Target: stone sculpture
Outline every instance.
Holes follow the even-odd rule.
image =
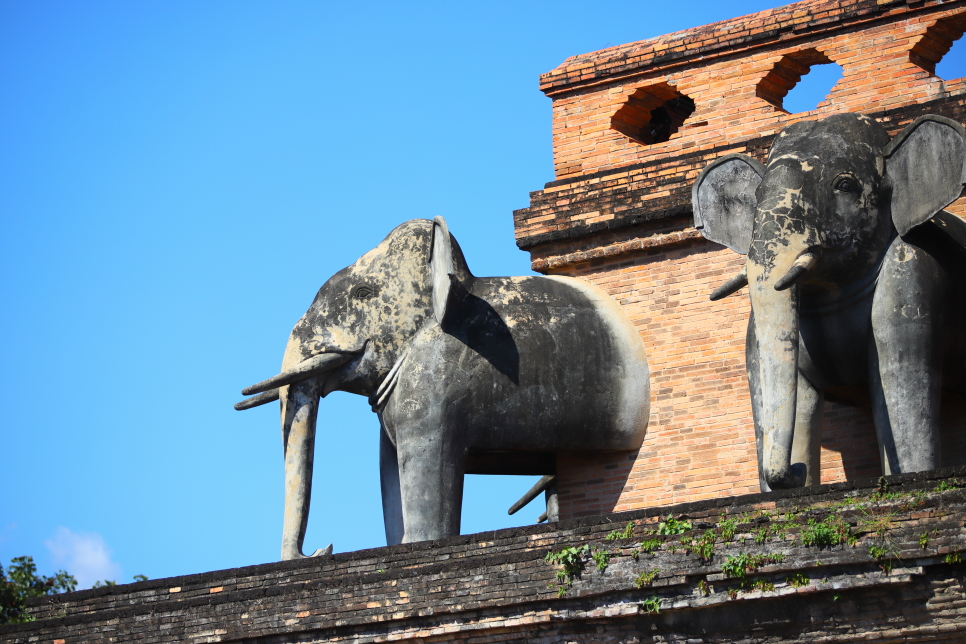
[[[337,389],[367,396],[381,423],[380,467],[384,519],[388,544],[435,539],[459,534],[464,472],[552,474],[557,450],[634,450],[642,444],[649,413],[649,375],[643,344],[636,329],[615,301],[591,283],[568,277],[473,277],[443,218],[410,221],[398,226],[374,249],[327,280],[289,337],[280,374],[242,391],[255,396],[235,405],[242,410],[281,398],[281,419],[285,458],[285,500],[282,559],[300,558],[309,508],[316,419],[320,398]]]
[[[959,197],[965,181],[966,140],[962,126],[941,116],[922,116],[891,140],[879,124],[864,115],[840,114],[818,121],[799,122],[783,130],[774,141],[766,165],[734,153],[712,162],[696,179],[692,194],[695,224],[707,238],[748,256],[743,271],[711,295],[714,301],[749,285],[752,311],[747,332],[746,357],[763,490],[819,484],[820,428],[824,397],[848,401],[867,391],[870,396],[884,474],[919,471],[940,467],[939,418],[941,391],[964,392],[964,288],[966,224],[943,209]]]

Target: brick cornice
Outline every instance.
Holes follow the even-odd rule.
[[[651,73],[660,68],[666,70],[700,60],[705,63],[713,59],[737,54],[750,49],[777,42],[791,42],[818,32],[829,34],[882,20],[896,21],[898,15],[966,7],[966,0],[943,1],[939,0],[830,0],[816,2],[809,0],[761,12],[568,58],[563,64],[540,76],[540,89],[549,96],[630,78],[643,73]]]

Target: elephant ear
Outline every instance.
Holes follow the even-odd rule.
[[[904,236],[913,228],[931,219],[944,208],[960,197],[966,178],[966,132],[961,125],[947,118],[927,114],[917,119],[896,136],[883,150],[887,176],[892,186],[891,209],[894,224],[900,235]]]
[[[706,239],[722,244],[743,255],[747,254],[751,241],[753,225],[757,204],[756,192],[765,171],[765,166],[753,158],[740,154],[729,154],[709,164],[696,179],[691,192],[695,226]]]
[[[442,216],[436,216],[433,221],[433,230],[431,246],[430,264],[432,287],[432,298],[434,314],[438,322],[442,323],[447,311],[447,306],[451,299],[451,293],[454,287],[454,272],[453,245],[446,221]]]

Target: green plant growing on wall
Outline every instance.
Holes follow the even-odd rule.
[[[860,527],[862,530],[875,533],[880,538],[885,538],[887,533],[893,526],[892,521],[896,514],[895,510],[887,514],[877,515],[871,513],[863,510],[865,517]]]
[[[631,538],[633,535],[634,522],[629,520],[624,529],[611,531],[605,538],[605,540],[615,540]]]
[[[728,556],[722,566],[722,571],[727,577],[738,579],[741,584],[737,587],[728,588],[728,594],[731,599],[735,599],[739,593],[754,590],[770,591],[774,590],[774,583],[761,579],[748,579],[748,573],[757,571],[761,566],[771,563],[781,563],[786,558],[780,553],[764,555],[750,555],[746,553],[740,553],[734,556]]]
[[[953,565],[962,563],[962,558],[960,552],[948,553],[944,558],[945,563]]]
[[[797,588],[808,586],[810,585],[811,581],[809,577],[803,573],[796,573],[787,578],[787,583],[791,586]]]
[[[611,555],[605,550],[598,548],[591,553],[591,556],[595,564],[596,569],[601,572],[604,572],[607,568],[609,564]]]
[[[868,551],[871,557],[878,563],[880,567],[886,574],[890,573],[893,567],[892,557],[899,558],[900,556],[896,548],[893,543],[891,550],[884,545],[878,545],[874,544],[869,547]]]
[[[943,480],[934,488],[934,492],[940,493],[960,488],[963,485],[958,481],[951,481]]]
[[[737,518],[732,517],[721,522],[719,526],[722,541],[730,541],[734,536],[737,530],[738,521]]]
[[[747,569],[751,564],[751,557],[743,552],[736,555],[731,555],[727,556],[725,561],[722,565],[722,571],[727,577],[734,578],[745,578]]]
[[[636,561],[640,554],[651,554],[660,548],[662,541],[658,539],[651,539],[640,542],[637,546],[631,553],[631,555]]]
[[[697,584],[698,591],[705,597],[710,596],[711,592],[711,588],[706,579],[700,579]]]
[[[716,538],[714,530],[707,530],[702,536],[702,537],[694,542],[692,547],[694,552],[705,562],[710,561],[713,555]]]
[[[829,515],[823,521],[819,522],[811,518],[801,531],[801,541],[803,545],[808,546],[828,547],[844,543],[855,544],[855,539],[851,534],[849,525],[839,518]]]
[[[755,590],[768,591],[774,591],[775,587],[773,583],[762,579],[749,580],[746,584],[742,584],[743,590],[747,590],[751,591]]]
[[[889,553],[885,548],[875,545],[871,545],[868,550],[869,553],[872,558],[878,560],[884,557]]]
[[[722,572],[727,576],[732,578],[745,579],[748,572],[756,572],[761,566],[772,563],[781,563],[786,558],[780,553],[764,555],[750,555],[746,553],[739,553],[738,555],[728,556],[722,566]]]
[[[929,538],[928,532],[924,532],[919,536],[918,541],[919,546],[922,550],[928,548]]]
[[[583,558],[588,555],[590,548],[587,544],[583,545],[567,547],[559,551],[549,551],[545,557],[545,561],[551,564],[559,565],[563,568],[555,572],[556,586],[552,582],[548,582],[548,587],[552,588],[556,587],[556,591],[561,598],[573,584],[574,579],[580,576],[584,565]]]
[[[759,528],[753,532],[754,542],[759,545],[764,544],[767,540],[770,534],[770,526],[766,525]]]
[[[641,607],[649,614],[660,614],[660,600],[657,596],[650,597],[652,598],[647,599],[642,602]]]
[[[647,586],[650,586],[660,573],[660,569],[655,568],[655,569],[648,571],[642,571],[635,579],[635,584],[637,588],[642,589]]]
[[[692,524],[688,521],[684,521],[676,519],[669,513],[665,521],[660,522],[657,532],[658,535],[666,535],[664,536],[682,534],[692,529]]]

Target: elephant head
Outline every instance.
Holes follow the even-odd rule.
[[[237,404],[235,409],[246,409],[280,399],[286,485],[283,529],[282,560],[301,557],[310,501],[315,432],[319,399],[336,390],[366,395],[373,403],[380,387],[401,358],[406,343],[432,317],[442,315],[451,279],[466,281],[472,278],[457,242],[450,236],[445,221],[438,216],[435,221],[413,219],[398,226],[375,248],[330,278],[319,290],[312,303],[290,334],[279,374],[243,390],[243,394],[255,396]]]
[[[783,130],[774,141],[765,166],[746,155],[730,154],[710,164],[696,179],[692,193],[695,225],[706,237],[748,256],[743,271],[711,295],[714,301],[749,285],[753,320],[749,326],[747,354],[762,478],[772,489],[803,485],[804,466],[792,464],[792,447],[799,387],[800,303],[803,298],[826,298],[876,279],[878,267],[892,241],[935,217],[962,193],[966,152],[963,127],[938,115],[919,118],[892,140],[876,121],[863,115],[838,114],[819,121],[802,121]]]

